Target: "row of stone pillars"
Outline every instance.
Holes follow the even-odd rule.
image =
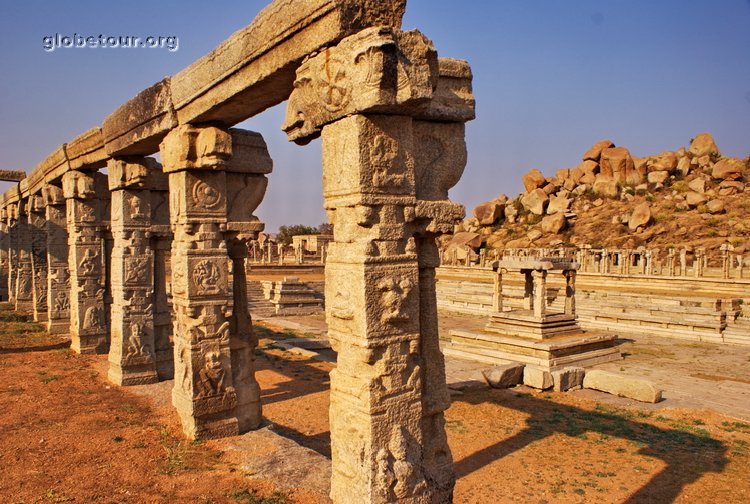
[[[331,378],[332,497],[334,502],[450,502],[454,483],[452,459],[445,434],[443,412],[450,404],[438,338],[435,279],[439,258],[436,237],[450,232],[465,210],[448,200],[448,190],[459,180],[467,160],[463,124],[474,116],[470,69],[464,61],[438,59],[432,43],[419,33],[380,27],[367,29],[307,59],[299,68],[284,127],[291,140],[303,143],[322,135],[324,204],[336,232],[326,260],[326,309],[330,340],[339,357]],[[264,195],[271,163],[262,138],[257,134],[210,125],[185,125],[171,129],[159,146],[163,166],[146,157],[114,157],[107,162],[108,173],[68,170],[59,184],[51,180],[42,187],[46,206],[46,314],[49,326],[61,331],[66,315],[73,349],[80,352],[109,352],[109,379],[118,384],[150,383],[170,376],[167,314],[171,312],[174,374],[173,401],[189,437],[229,436],[257,427],[261,421],[260,392],[254,374],[255,339],[248,310],[245,273],[248,244],[263,227],[252,214]],[[40,219],[22,219],[28,202],[22,200],[9,218],[10,291],[18,309],[30,309],[34,300],[30,282],[35,266],[44,277],[42,259],[34,263],[32,241],[29,222],[41,230]],[[168,219],[163,218],[168,193]],[[107,220],[112,232],[108,247]]]

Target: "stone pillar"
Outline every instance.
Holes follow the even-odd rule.
[[[8,275],[7,279],[8,289],[8,301],[15,306],[16,298],[16,285],[18,262],[18,203],[7,205],[8,254]]]
[[[174,238],[172,246],[172,291],[175,321],[174,339],[175,377],[172,399],[181,419],[184,432],[191,438],[211,438],[233,435],[258,427],[261,421],[260,392],[254,376],[254,351],[256,344],[248,311],[244,265],[247,254],[247,241],[256,237],[262,226],[252,214],[264,195],[271,164],[263,139],[257,134],[243,131],[185,125],[171,131],[160,146],[164,172],[169,175],[170,217]],[[230,288],[229,262],[231,258],[233,282]]]
[[[47,260],[47,236],[46,215],[44,201],[41,193],[29,196],[29,208],[28,219],[30,234],[32,268],[33,272],[32,281],[32,295],[33,317],[35,321],[45,323],[48,317],[47,308],[47,273],[48,269]]]
[[[680,276],[687,276],[687,250],[684,248],[680,250],[679,258],[680,262]]]
[[[61,186],[50,184],[44,185],[43,192],[46,215],[47,285],[47,330],[52,334],[67,334],[70,330],[70,280],[68,256],[68,237],[66,213],[66,203]]]
[[[31,242],[31,231],[29,223],[29,200],[19,200],[18,211],[17,263],[15,289],[15,307],[16,311],[32,313],[33,309],[33,276]]]
[[[575,317],[576,313],[575,298],[575,290],[576,270],[566,270],[563,272],[565,279],[566,285],[565,296],[566,294],[565,303],[565,314],[570,316]]]
[[[538,319],[543,319],[546,314],[546,282],[547,270],[532,270],[531,275],[533,283],[533,293],[532,297],[533,301],[533,308],[534,316]]]
[[[675,275],[676,264],[675,259],[675,251],[673,248],[669,248],[667,255],[667,275],[671,277]]]
[[[451,404],[445,383],[444,364],[438,345],[435,273],[439,260],[435,237],[452,231],[455,222],[463,216],[463,208],[448,201],[447,192],[459,179],[466,162],[463,122],[474,117],[470,70],[465,62],[445,60],[438,62],[430,42],[417,32],[399,32],[385,28],[372,28],[343,40],[338,46],[306,60],[299,68],[284,127],[291,139],[304,144],[322,132],[324,204],[335,230],[326,261],[326,314],[331,342],[338,354],[337,367],[331,374],[331,401],[332,499],[335,503],[403,503],[450,502],[454,479],[451,454],[445,437],[443,411]]]
[[[154,328],[154,254],[150,241],[151,210],[150,179],[161,174],[160,168],[154,159],[139,157],[111,159],[107,163],[109,189],[111,193],[111,226],[113,241],[111,256],[111,340],[109,354],[109,380],[119,385],[137,385],[157,382]]]
[[[104,353],[108,351],[108,330],[106,319],[104,295],[106,286],[104,259],[105,252],[100,200],[97,196],[97,186],[101,186],[101,193],[106,192],[106,177],[98,173],[90,173],[79,171],[69,171],[63,177],[63,194],[66,200],[69,254],[70,290],[70,326],[71,348],[78,353]]]
[[[8,232],[7,217],[7,207],[2,207],[0,210],[0,300],[4,301],[8,301],[8,283],[9,267],[10,237]]]
[[[502,285],[503,269],[499,267],[496,272],[495,279],[493,297],[493,311],[498,312],[502,312],[503,308],[503,300],[502,296],[503,294]]]
[[[730,263],[731,259],[728,248],[727,244],[723,244],[720,248],[722,265],[722,278],[727,280],[730,276]]]
[[[165,380],[174,378],[174,362],[172,308],[170,292],[170,262],[172,235],[170,225],[168,179],[161,171],[161,165],[158,172],[153,172],[148,182],[151,200],[151,207],[150,246],[154,256],[153,270],[154,330],[154,340],[156,360],[156,369],[159,380]]]

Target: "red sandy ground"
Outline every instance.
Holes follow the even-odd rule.
[[[327,502],[326,497],[306,489],[276,495],[273,481],[247,480],[222,452],[222,440],[194,443],[183,441],[177,417],[165,399],[154,400],[108,384],[100,372],[105,356],[78,356],[67,350],[67,344],[44,334],[33,324],[9,321],[15,317],[5,309],[0,315],[0,357],[0,503],[94,502],[301,503]],[[706,411],[687,410],[647,411],[600,404],[582,394],[541,393],[521,388],[510,390],[476,390],[457,396],[445,417],[458,478],[454,500],[459,503],[544,502],[750,502],[750,425]],[[264,416],[276,426],[275,431],[329,457],[327,373],[333,366],[267,347],[260,352],[258,378],[263,392]],[[262,347],[285,335],[262,330]]]

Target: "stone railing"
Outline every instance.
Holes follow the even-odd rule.
[[[69,332],[75,352],[109,353],[109,379],[120,385],[151,383],[174,375],[173,401],[188,437],[230,436],[261,425],[260,394],[254,371],[254,339],[249,312],[245,262],[263,225],[253,214],[265,194],[272,163],[262,136],[232,126],[288,99],[284,132],[300,145],[322,136],[324,206],[337,232],[326,253],[326,309],[330,340],[338,354],[338,366],[331,376],[332,501],[337,502],[450,502],[455,476],[441,416],[450,403],[437,336],[435,271],[440,259],[435,240],[464,216],[464,208],[448,200],[448,189],[457,183],[467,162],[463,123],[474,118],[471,69],[465,61],[438,58],[431,41],[419,32],[400,30],[406,0],[275,0],[254,21],[187,68],[141,92],[104,119],[103,123],[60,146],[0,199],[0,265],[8,300],[57,332]],[[159,152],[162,164],[148,156]]]
[[[492,261],[517,257],[541,258],[554,257],[562,257],[574,259],[580,264],[579,272],[629,276],[633,275],[646,276],[739,279],[750,279],[750,257],[734,251],[731,246],[725,245],[716,250],[708,250],[704,248],[658,249],[596,249],[589,246],[579,248],[536,248],[506,249],[502,251],[481,249],[476,253],[468,249],[459,257],[458,250],[454,248],[442,254],[442,266],[469,266],[488,267]]]

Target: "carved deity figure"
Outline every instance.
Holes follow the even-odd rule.
[[[205,260],[197,264],[193,273],[193,279],[198,290],[198,294],[211,294],[219,292],[220,287],[219,283],[221,276],[218,266],[213,262]]]
[[[131,325],[131,332],[128,341],[128,357],[146,356],[151,355],[151,347],[147,343],[143,343],[141,335],[142,336],[143,329],[141,323],[135,323]]]
[[[96,261],[98,258],[98,253],[90,249],[86,249],[83,257],[79,265],[80,274],[85,275],[90,275],[95,271],[96,267]]]
[[[199,379],[198,387],[199,391],[198,396],[205,397],[219,395],[223,393],[225,389],[224,380],[225,382],[225,373],[220,360],[220,354],[216,351],[209,351],[204,355],[205,362],[203,367],[199,372]]]
[[[83,324],[85,329],[104,329],[103,313],[103,309],[97,306],[92,306],[87,309],[85,313]]]

